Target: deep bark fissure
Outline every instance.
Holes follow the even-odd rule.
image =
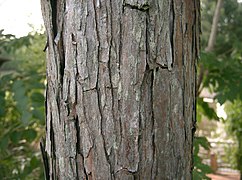
[[[77,61],[79,53],[78,55],[77,41],[76,36],[76,34],[75,36],[72,32],[72,43],[75,49],[75,59],[74,57],[75,61],[75,65],[74,63],[75,67],[75,80],[76,78],[75,83],[75,93],[76,91],[75,96],[75,103],[77,99],[77,79],[79,75],[78,68],[78,63]]]
[[[75,121],[76,135],[77,140],[76,145],[76,155],[79,154],[81,154],[81,149],[80,148],[81,146],[80,141],[81,143],[80,138],[80,128],[79,124],[80,124],[78,116],[77,115]]]
[[[182,111],[184,119],[186,116],[186,111],[187,107],[186,109],[187,106],[185,96],[186,96],[185,91],[186,87],[186,83],[185,79],[186,81],[185,73],[186,69],[187,68],[183,67],[182,76],[183,80],[182,85],[182,91],[183,97],[182,95],[183,103],[183,109]],[[182,64],[184,67],[185,63],[185,47],[182,47]],[[182,37],[182,42],[184,42],[184,36],[186,36],[186,29],[184,33],[183,28],[182,29],[182,33],[185,35],[183,36]],[[187,28],[187,25],[185,25],[185,28]],[[183,21],[180,23],[183,24]],[[184,128],[186,128],[185,126]],[[187,50],[187,47],[186,48]]]
[[[152,132],[152,158],[153,160],[151,170],[152,170],[151,175],[152,173],[152,179],[157,179],[157,172],[158,174],[156,163],[157,163],[156,160],[156,155],[157,157],[156,150],[156,145],[155,141],[156,137],[155,136],[155,132]],[[151,92],[150,90],[151,94],[150,95],[152,108],[151,111],[152,127],[153,130],[155,126],[154,107],[154,88],[153,90],[154,86],[154,78],[155,80],[154,76],[155,70],[151,70],[151,87],[150,85]]]
[[[122,10],[119,18],[120,18],[119,26],[120,32],[119,36],[118,39],[119,37],[118,54],[118,67],[117,65],[119,80],[120,78],[119,82],[118,87],[119,88],[121,81],[121,74],[120,70],[121,64],[121,59],[123,46],[122,42],[123,38],[122,35],[123,37],[123,30],[122,25],[123,17],[124,7],[122,7]],[[120,138],[118,146],[120,147],[122,142],[123,128],[122,129],[121,115],[120,117],[121,112],[120,112],[122,107],[121,104],[119,97],[118,98],[117,102],[118,104],[118,114],[119,128],[120,126],[119,132],[120,130],[119,134]],[[115,174],[117,173],[116,171]]]
[[[170,5],[170,15],[169,13],[170,17],[170,42],[172,54],[172,58],[173,62],[172,61],[171,67],[171,69],[174,63],[174,51],[175,53],[174,48],[173,42],[174,44],[174,38],[173,40],[174,36],[175,25],[174,21],[175,23],[175,17],[174,4],[174,0],[171,0]]]
[[[50,0],[51,5],[52,17],[53,32],[54,37],[56,37],[57,33],[57,0]]]
[[[44,138],[42,138],[40,142],[40,148],[42,156],[43,163],[44,167],[44,171],[45,179],[47,180],[51,179],[49,177],[49,168],[50,170],[49,164],[48,155],[45,149],[46,147],[45,148],[45,143],[46,139]]]
[[[134,5],[126,3],[125,2],[123,6],[127,8],[138,10],[144,12],[148,11],[149,9],[149,5],[147,4],[138,5]]]
[[[142,126],[141,122],[142,124],[141,113],[141,102],[139,105],[139,128],[138,143],[138,149],[139,155],[142,155],[141,145],[142,135],[141,137],[142,131]],[[140,166],[140,159],[142,158],[139,157],[137,168],[137,172],[139,170]]]
[[[62,48],[64,43],[63,42],[63,34],[61,33],[60,41],[57,48],[58,48],[59,51],[58,51],[60,54],[60,82],[63,86],[64,71],[65,67],[65,53]]]
[[[55,160],[56,156],[55,151],[55,142],[54,137],[53,122],[52,113],[50,113],[50,134],[51,150],[51,158],[50,156],[51,160],[52,175],[51,173],[52,177],[53,180],[56,174],[55,171],[56,173],[56,169],[52,167],[56,167]]]
[[[81,148],[80,139],[80,131],[79,122],[80,124],[78,116],[76,116],[75,121],[76,137],[77,138],[76,141],[77,139],[76,144],[76,153],[75,160],[76,158],[75,164],[76,162],[75,166],[76,164],[76,169],[75,169],[76,171],[77,179],[81,178],[78,176],[80,176],[79,173],[79,168],[78,170],[79,165],[78,162],[79,164],[78,159],[78,155],[82,154],[81,153],[80,146]]]

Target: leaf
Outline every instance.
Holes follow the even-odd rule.
[[[5,101],[4,97],[5,99],[5,93],[1,91],[0,94],[0,102],[1,106],[0,111],[0,117],[5,115],[5,107],[6,109],[5,105],[6,105]]]
[[[206,165],[207,164],[202,164],[198,167],[206,174],[211,173],[213,172],[210,166]]]
[[[193,179],[196,180],[208,180],[212,179],[207,176],[206,175],[203,171],[199,171],[196,169],[194,169],[193,172]]]
[[[210,144],[205,136],[200,136],[202,137],[195,137],[194,139],[195,143],[196,143],[204,148],[204,149],[209,150],[211,146],[210,145]]]
[[[45,85],[43,83],[39,82],[41,80],[35,79],[35,81],[30,83],[29,85],[28,83],[28,89],[44,89],[45,87]],[[32,77],[33,79],[35,78],[33,77]]]
[[[193,158],[194,164],[197,168],[198,163],[199,164],[202,163],[201,159],[198,155],[197,153],[196,156],[195,154]]]
[[[1,78],[0,83],[0,87],[2,88],[6,86],[8,83],[9,85],[9,83],[13,78],[12,74],[6,74],[1,77],[0,78]]]
[[[37,108],[39,109],[35,109],[32,111],[33,117],[33,118],[43,121],[44,124],[44,120],[45,118],[44,109],[42,108]]]
[[[23,112],[21,114],[21,122],[24,123],[22,124],[26,126],[31,122],[32,114],[31,113],[25,110],[23,110]]]
[[[197,122],[201,122],[202,118],[202,115],[198,109],[198,106],[197,109],[197,115],[196,113],[197,117],[196,115]]]
[[[22,132],[20,131],[14,131],[10,133],[10,140],[15,144],[16,144],[21,140],[22,136]]]
[[[199,151],[199,144],[194,142],[194,148],[193,146],[194,150],[193,152],[194,156],[198,155]]]
[[[27,140],[28,142],[32,142],[37,136],[37,134],[36,130],[32,129],[28,129],[24,131],[23,134],[23,138]]]
[[[7,135],[4,136],[0,138],[1,139],[0,144],[0,149],[5,150],[8,146],[9,140],[9,136]]]
[[[223,92],[221,92],[217,94],[215,98],[216,98],[221,105],[225,103],[227,99]]]
[[[26,91],[24,86],[24,82],[21,80],[17,80],[15,81],[14,82],[12,88],[13,93],[14,91],[14,98],[17,104],[16,105],[16,106],[21,114],[22,111],[26,111],[26,110],[28,106],[28,99],[26,95]]]
[[[45,101],[44,95],[38,92],[35,92],[31,94],[31,99],[33,102],[37,102],[38,104],[43,106],[44,104],[44,99]]]
[[[211,120],[219,120],[219,118],[216,113],[214,109],[208,106],[210,105],[206,102],[204,102],[202,98],[197,98],[197,107],[199,111],[200,109],[200,112]]]
[[[193,178],[196,179],[210,179],[205,175],[207,174],[211,172],[212,172],[210,167],[203,163],[201,157],[200,158],[198,154],[199,152],[199,146],[201,146],[207,150],[209,150],[210,146],[210,145],[206,137],[194,137],[194,141],[193,145],[194,149],[193,158],[194,165],[193,174]]]
[[[30,161],[30,165],[32,168],[36,168],[39,167],[40,164],[40,160],[35,157],[37,156],[33,156]]]

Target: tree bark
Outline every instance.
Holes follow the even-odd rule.
[[[48,154],[47,179],[191,179],[192,169],[192,142],[195,125],[196,59],[199,52],[199,42],[200,24],[199,13],[200,7],[199,1],[187,0],[154,1],[142,0],[86,0],[81,1],[73,0],[41,0],[43,15],[48,39],[47,58],[46,120],[46,139],[45,150]]]

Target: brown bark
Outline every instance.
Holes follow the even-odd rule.
[[[192,163],[192,142],[195,119],[195,100],[196,58],[198,53],[199,39],[199,1],[187,0],[176,1],[144,0],[106,0],[74,1],[58,0],[42,0],[42,10],[48,38],[47,61],[46,120],[46,144],[45,149],[48,155],[48,168],[47,177],[53,179],[191,179]]]

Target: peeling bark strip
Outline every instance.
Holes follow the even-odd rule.
[[[192,165],[192,140],[195,121],[195,99],[196,59],[198,55],[200,26],[199,25],[199,0],[172,0],[166,1],[152,0],[41,0],[43,15],[48,39],[47,60],[46,120],[46,144],[43,153],[47,152],[48,160],[46,160],[47,174],[48,179],[98,179],[102,180],[115,179],[191,179]]]

